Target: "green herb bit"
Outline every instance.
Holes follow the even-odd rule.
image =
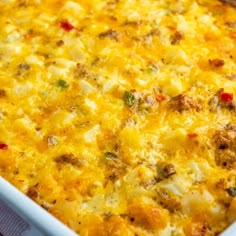
[[[130,107],[134,105],[136,100],[135,99],[134,93],[133,95],[131,92],[125,91],[124,94],[123,98],[125,105],[129,106]]]
[[[115,153],[111,152],[105,152],[104,154],[106,158],[113,159],[114,158],[118,158],[118,157]]]
[[[155,21],[151,23],[151,27],[153,28],[157,27],[157,23]]]
[[[57,82],[57,86],[62,89],[65,89],[69,87],[69,85],[65,80],[59,79]]]
[[[147,73],[156,73],[157,72],[157,68],[153,66],[151,66],[147,68]]]

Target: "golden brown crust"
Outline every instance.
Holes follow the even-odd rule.
[[[36,0],[28,1],[6,0],[0,3],[0,174],[44,208],[82,236],[89,235],[159,236],[186,235],[210,236],[218,234],[235,219],[236,169],[235,157],[236,91],[235,83],[236,59],[236,9],[219,1],[205,0],[160,1],[112,0]]]

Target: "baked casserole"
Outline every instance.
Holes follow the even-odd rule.
[[[198,236],[217,235],[236,219],[236,8],[217,0],[64,0],[0,0],[0,175],[6,179],[44,208],[82,236],[119,236],[144,236],[148,235],[169,236]]]

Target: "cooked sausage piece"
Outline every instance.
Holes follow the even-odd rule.
[[[109,30],[105,32],[101,33],[100,33],[98,37],[101,39],[109,38],[110,39],[118,41],[119,37],[120,36],[118,32],[112,29]]]
[[[201,107],[199,101],[195,101],[192,97],[182,94],[179,95],[171,99],[170,103],[171,107],[172,107],[176,110],[180,112],[191,110],[193,110],[200,111]]]
[[[39,195],[37,187],[37,185],[33,186],[29,187],[29,188],[26,194],[27,194],[27,197],[28,195],[31,199],[35,200]]]
[[[166,178],[170,177],[170,176],[175,174],[176,172],[175,166],[172,164],[168,164],[164,166],[163,169],[163,176]]]
[[[222,167],[223,168],[231,168],[236,162],[236,126],[229,124],[225,126],[223,130],[216,130],[213,139],[216,145],[215,156],[215,160],[217,165]]]
[[[209,63],[209,65],[216,68],[219,68],[224,66],[224,60],[220,59],[213,59],[211,60],[210,58]]]
[[[66,164],[70,164],[74,166],[79,167],[83,166],[85,164],[85,160],[81,158],[76,157],[75,155],[70,153],[71,154],[64,154],[55,158],[55,162],[57,163]]]
[[[0,98],[6,97],[6,91],[4,89],[0,89]]]
[[[172,45],[176,45],[180,43],[179,42],[183,39],[183,33],[182,33],[178,31],[177,31],[171,36],[170,40]]]
[[[90,74],[88,68],[84,65],[79,63],[78,62],[74,71],[75,78],[81,79],[82,78],[88,77]]]
[[[18,65],[18,68],[21,70],[30,70],[30,65],[29,65],[26,63],[22,63]]]

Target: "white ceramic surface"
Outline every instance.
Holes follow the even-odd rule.
[[[231,226],[226,229],[220,236],[236,236],[236,222],[234,222]]]
[[[0,200],[13,210],[17,214],[23,219],[30,225],[30,229],[26,234],[22,234],[22,236],[32,236],[30,235],[37,236],[76,236],[77,234],[75,233],[62,223],[33,201],[18,190],[8,182],[1,177],[0,178]]]

